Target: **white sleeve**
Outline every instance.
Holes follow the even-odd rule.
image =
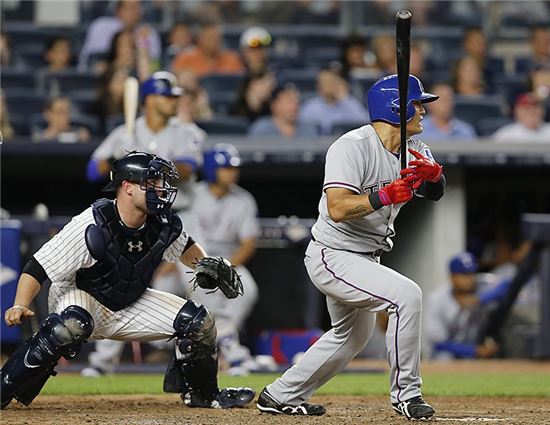
[[[189,240],[189,236],[183,229],[179,236],[165,251],[163,255],[163,259],[168,262],[175,263],[179,262],[182,255],[187,244],[188,238]]]
[[[75,217],[57,234],[39,249],[34,255],[34,257],[44,269],[48,277],[52,282],[67,281],[73,280],[76,273],[79,269],[91,267],[95,261],[91,256],[85,242],[85,231],[89,224],[94,223],[93,215],[90,207],[80,215]]]
[[[238,232],[238,236],[240,241],[251,238],[258,238],[260,231],[258,216],[258,211],[256,201],[250,195],[250,198],[246,200],[245,208],[243,210],[243,215],[240,219],[240,224]]]
[[[325,177],[323,186],[323,190],[330,188],[345,188],[357,194],[362,194],[362,188],[361,188],[363,177],[365,173],[365,164],[361,152],[357,149],[357,145],[349,140],[343,139],[339,139],[329,147],[326,157],[325,170]]]

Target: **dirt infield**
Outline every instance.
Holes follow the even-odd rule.
[[[176,395],[142,396],[88,396],[84,397],[66,396],[39,396],[29,408],[15,402],[0,414],[1,424],[34,425],[71,425],[84,424],[111,425],[128,424],[132,425],[189,424],[219,425],[286,424],[404,424],[408,422],[393,413],[388,406],[387,397],[358,397],[338,396],[314,397],[313,401],[325,404],[328,410],[327,414],[321,417],[302,418],[261,414],[252,405],[244,409],[223,410],[193,409],[183,406]],[[430,401],[438,411],[438,422],[449,424],[478,423],[515,424],[550,424],[550,407],[547,399],[538,398],[469,398],[430,397]]]

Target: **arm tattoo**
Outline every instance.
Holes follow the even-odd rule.
[[[347,219],[354,218],[358,218],[366,216],[369,212],[369,209],[364,205],[360,205],[356,207],[345,211],[345,218]]]

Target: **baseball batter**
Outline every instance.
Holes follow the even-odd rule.
[[[435,410],[422,399],[419,368],[422,295],[420,288],[415,282],[380,264],[380,254],[391,250],[395,219],[401,207],[415,195],[438,201],[443,196],[445,181],[441,166],[434,161],[428,146],[411,137],[422,132],[423,103],[435,101],[438,97],[425,92],[419,80],[411,74],[407,101],[408,168],[400,171],[400,140],[398,82],[396,74],[377,81],[369,90],[367,100],[372,123],[346,133],[329,147],[326,157],[323,191],[319,206],[319,217],[312,229],[312,239],[305,253],[305,264],[312,282],[325,295],[333,327],[308,350],[299,362],[261,392],[257,405],[260,411],[296,415],[323,415],[325,407],[306,402],[314,391],[343,369],[364,347],[372,334],[377,312],[388,311],[389,321],[386,336],[387,355],[390,367],[390,389],[392,408],[409,419],[431,418]]]
[[[218,288],[228,297],[235,297],[242,292],[242,284],[233,268],[220,257],[207,257],[203,249],[184,231],[181,219],[170,210],[178,192],[175,183],[178,176],[174,165],[168,160],[142,152],[132,152],[115,162],[111,172],[112,180],[105,189],[116,192],[116,200],[101,199],[77,216],[39,250],[24,268],[18,286],[14,306],[6,311],[5,320],[8,326],[21,324],[21,319],[35,315],[29,307],[44,281],[50,280],[49,306],[50,314],[41,324],[39,331],[17,349],[1,370],[1,407],[5,408],[14,398],[27,405],[31,403],[52,374],[60,356],[70,359],[77,355],[83,343],[91,339],[107,338],[124,341],[146,341],[176,338],[175,350],[165,376],[164,389],[168,392],[179,392],[187,405],[194,407],[242,407],[254,398],[254,391],[247,388],[219,390],[217,384],[216,330],[213,317],[205,307],[170,294],[148,288],[152,276],[161,261],[181,262],[194,269],[198,285],[211,289]]]

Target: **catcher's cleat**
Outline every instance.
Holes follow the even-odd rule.
[[[197,394],[193,394],[189,392],[185,394],[181,394],[181,398],[186,405],[190,407],[215,408],[239,408],[243,407],[249,403],[254,399],[256,393],[253,389],[246,387],[239,388],[223,388],[213,400],[209,401],[205,400]]]
[[[429,420],[435,413],[435,411],[430,405],[426,403],[422,396],[417,396],[405,401],[398,403],[393,403],[392,406],[395,411],[401,415],[403,415],[409,420],[422,420],[420,419]]]
[[[265,388],[264,388],[259,397],[257,403],[257,407],[261,412],[275,414],[298,415],[311,415],[318,416],[323,415],[326,411],[325,407],[321,405],[316,405],[308,403],[304,403],[294,406],[279,403],[272,398]]]

